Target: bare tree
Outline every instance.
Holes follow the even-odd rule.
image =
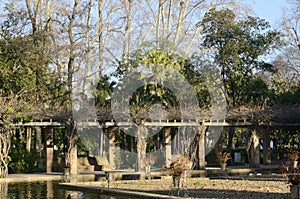
[[[289,7],[285,9],[284,14],[282,20],[282,25],[288,36],[290,44],[296,47],[300,50],[300,25],[299,27],[300,19],[300,4],[299,0],[289,0],[288,3]]]
[[[285,92],[292,88],[294,88],[299,84],[300,70],[300,25],[299,27],[300,21],[300,0],[289,0],[287,6],[283,11],[283,15],[281,19],[281,28],[284,35],[286,45],[281,48],[279,53],[272,64],[277,68],[277,73],[273,75],[272,80],[272,85],[277,91],[279,93]]]
[[[87,85],[97,77],[109,72],[113,72],[124,55],[128,58],[132,52],[138,49],[147,47],[146,42],[153,43],[155,47],[163,49],[171,45],[161,45],[164,43],[159,41],[170,41],[174,47],[172,50],[180,51],[181,54],[193,52],[198,48],[196,41],[201,34],[200,26],[196,25],[201,19],[207,11],[214,7],[230,7],[234,8],[240,5],[240,1],[232,0],[167,0],[153,1],[115,0],[110,1],[106,0],[81,0],[65,1],[43,0],[26,0],[21,3],[26,7],[30,21],[30,28],[31,32],[34,37],[34,45],[36,49],[36,58],[35,63],[37,80],[36,84],[37,92],[39,95],[40,75],[40,63],[45,64],[56,75],[59,82],[67,87],[67,92],[63,94],[68,96],[64,103],[65,112],[64,117],[73,121],[73,113],[77,98],[83,100],[90,97],[86,92],[88,89]],[[70,122],[71,135],[76,135],[75,122]],[[51,55],[50,59],[45,60],[45,55]],[[94,9],[98,11],[97,15],[93,13]],[[81,91],[74,95],[74,91]],[[69,138],[76,141],[76,137]],[[40,95],[36,99],[41,100]]]

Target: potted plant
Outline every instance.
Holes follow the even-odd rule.
[[[291,199],[298,199],[300,196],[300,169],[298,165],[295,167],[294,163],[291,161],[287,161],[284,163],[279,165],[279,169],[286,179],[288,184],[290,184]]]
[[[288,160],[293,162],[293,167],[296,168],[298,164],[299,154],[298,150],[296,149],[290,149],[287,155],[287,158]]]
[[[230,159],[231,159],[231,157],[230,153],[226,152],[218,152],[217,155],[217,160],[221,167],[221,170],[224,171],[226,170],[227,161]]]
[[[173,179],[173,186],[177,188],[179,190],[181,183],[180,185],[180,180],[183,176],[184,172],[190,169],[192,164],[187,155],[176,155],[178,156],[173,156],[171,160],[170,159],[171,163],[169,169],[171,173],[171,175]]]

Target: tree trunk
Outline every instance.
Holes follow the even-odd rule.
[[[130,50],[131,44],[131,32],[132,20],[131,16],[132,12],[133,1],[128,1],[128,7],[126,1],[123,2],[124,9],[125,7],[126,23],[125,34],[123,50],[123,55],[125,55],[128,62],[128,57],[129,59],[131,48]]]
[[[146,143],[147,135],[148,133],[146,128],[143,126],[138,126],[137,133],[137,153],[136,166],[135,171],[138,172],[142,171],[143,170],[145,166],[144,162],[146,154],[147,141]]]
[[[177,44],[182,28],[182,27],[184,20],[185,15],[187,7],[188,7],[188,0],[184,1],[180,1],[180,6],[179,15],[177,23],[177,28],[175,34],[174,40],[174,44],[178,46],[178,42]]]
[[[77,166],[77,146],[78,136],[76,123],[72,120],[69,120],[66,125],[67,129],[67,133],[66,133],[68,144],[68,150],[65,158],[66,162],[66,165],[64,166],[69,166],[70,168],[70,180],[75,183],[77,180],[78,169]]]
[[[93,13],[93,9],[94,0],[89,0],[87,11],[87,17],[85,33],[85,58],[86,56],[85,62],[86,60],[85,64],[83,77],[82,84],[82,93],[89,95],[87,94],[91,94],[85,92],[89,91],[87,84],[91,81],[90,77],[91,69],[91,55],[92,47],[90,43],[91,22],[91,21]]]
[[[11,144],[11,135],[12,133],[9,127],[2,126],[1,128],[0,126],[0,177],[6,178],[8,175],[8,168],[7,159]]]
[[[99,28],[99,34],[98,38],[99,46],[99,65],[98,63],[99,77],[101,78],[103,75],[103,71],[102,73],[103,67],[103,63],[104,49],[103,34],[104,27],[103,24],[103,0],[98,0],[98,14],[99,20],[98,24]]]

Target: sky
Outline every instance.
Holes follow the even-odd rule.
[[[287,6],[287,0],[247,0],[250,6],[251,5],[253,8],[253,10],[257,16],[261,18],[266,19],[266,21],[270,22],[271,26],[275,28],[277,28],[278,25],[279,27],[279,20],[281,19],[282,15],[282,8]]]

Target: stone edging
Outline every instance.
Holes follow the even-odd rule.
[[[182,197],[170,196],[159,194],[149,193],[137,191],[133,191],[118,189],[111,189],[103,187],[87,185],[78,184],[64,183],[60,183],[58,184],[64,188],[68,188],[74,190],[84,190],[95,191],[100,192],[105,194],[120,195],[134,196],[142,198],[146,198],[165,199],[182,199]]]

